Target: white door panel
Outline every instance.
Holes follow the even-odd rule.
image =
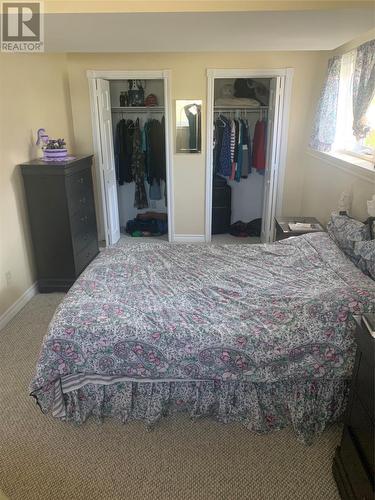
[[[280,77],[276,77],[271,80],[267,130],[267,145],[264,192],[261,235],[261,242],[266,243],[273,241],[274,235],[274,221],[276,205],[277,188],[278,172],[280,160],[281,121],[284,84],[284,79]]]
[[[106,240],[107,244],[112,245],[118,241],[120,237],[120,232],[117,193],[117,186],[113,144],[112,123],[109,82],[101,79],[96,79],[97,93],[97,101],[99,122],[100,134],[100,146],[101,150],[100,161],[100,166],[103,177],[103,182],[106,207]]]

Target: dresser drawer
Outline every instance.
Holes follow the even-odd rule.
[[[212,212],[212,234],[221,234],[225,233],[229,231],[231,216],[231,212],[230,208],[225,207],[223,208],[219,208],[213,207]]]
[[[230,207],[231,205],[231,190],[226,186],[221,188],[218,188],[216,186],[213,190],[213,194],[212,205],[214,208],[219,207]]]
[[[79,234],[73,236],[72,238],[75,256],[79,253],[84,249],[90,244],[94,242],[96,243],[96,232],[93,227],[87,229],[87,231],[79,233]]]
[[[374,369],[368,364],[367,360],[362,352],[358,352],[357,354],[360,358],[358,364],[358,368],[354,382],[353,387],[354,390],[357,394],[360,400],[370,415],[373,414],[375,401],[374,400],[374,392],[375,388],[374,383]]]
[[[70,176],[67,180],[67,195],[69,203],[69,210],[71,215],[72,215],[79,211],[79,210],[88,206],[93,207],[92,181],[90,169],[87,169]]]
[[[357,444],[361,452],[365,467],[371,477],[374,473],[374,424],[365,410],[362,405],[356,394],[354,394],[353,399],[347,424],[353,437]]]
[[[72,235],[74,237],[81,234],[94,230],[96,231],[96,224],[95,213],[91,210],[86,209],[82,209],[70,218],[70,223]]]
[[[346,473],[350,482],[352,488],[355,493],[355,498],[362,500],[373,500],[373,495],[374,495],[368,475],[362,464],[357,448],[353,441],[350,431],[346,428],[344,430],[339,452],[343,464],[344,464]]]
[[[98,245],[96,240],[89,242],[88,247],[86,247],[75,255],[75,263],[76,271],[77,275],[81,273],[85,268],[93,259],[98,253]]]

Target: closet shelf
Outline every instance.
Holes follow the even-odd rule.
[[[130,106],[126,107],[113,107],[111,108],[112,112],[124,113],[135,112],[139,113],[140,112],[148,113],[151,112],[159,112],[159,113],[164,111],[164,106],[148,106],[150,107],[142,106],[136,106],[128,107]]]
[[[218,105],[220,106],[214,106],[214,111],[220,111],[225,110],[236,111],[257,112],[260,110],[267,110],[270,108],[267,106],[252,107],[248,106],[222,106]]]

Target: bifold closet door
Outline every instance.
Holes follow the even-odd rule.
[[[261,239],[262,243],[267,243],[273,241],[275,222],[274,222],[276,207],[278,172],[280,159],[281,123],[282,119],[284,88],[284,77],[277,77],[271,79],[267,131],[267,146],[265,175],[263,205],[262,218]]]
[[[99,159],[102,178],[103,197],[105,205],[106,219],[106,238],[107,244],[112,245],[120,239],[120,230],[118,206],[116,172],[115,165],[113,141],[111,109],[110,90],[109,81],[97,78],[96,83],[100,142],[100,152]]]

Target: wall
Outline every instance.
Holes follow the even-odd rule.
[[[370,199],[375,193],[375,172],[370,172],[355,166],[351,166],[340,168],[329,158],[313,156],[305,144],[303,157],[301,157],[304,168],[304,172],[301,213],[306,216],[315,216],[324,224],[328,222],[331,212],[337,209],[337,203],[341,193],[345,191],[351,192],[353,198],[352,215],[361,220],[368,218],[366,200]],[[372,30],[359,38],[348,43],[334,51],[322,53],[322,58],[316,73],[316,79],[310,106],[310,114],[308,131],[311,131],[320,91],[324,81],[327,67],[328,59],[334,55],[342,54],[375,37],[375,30]]]
[[[35,273],[21,175],[17,164],[35,158],[39,154],[34,144],[37,129],[43,126],[51,136],[65,137],[69,147],[74,149],[69,91],[66,69],[66,55],[0,54],[0,112],[1,116],[0,129],[0,284],[0,316],[34,283]],[[7,284],[6,275],[11,272],[10,284]]]
[[[291,67],[295,69],[291,103],[287,161],[283,206],[283,214],[299,214],[301,210],[301,200],[303,177],[303,166],[300,159],[305,154],[308,133],[306,123],[309,117],[311,95],[313,91],[316,68],[324,57],[320,52],[252,52],[247,53],[173,53],[135,54],[68,54],[69,79],[73,113],[74,133],[78,152],[92,152],[93,148],[92,139],[90,109],[86,70],[135,70],[172,69],[172,99],[203,99],[202,116],[202,154],[186,155],[173,155],[175,218],[175,234],[187,234],[204,235],[204,226],[206,129],[205,125],[207,83],[206,68],[232,68],[263,69]]]

